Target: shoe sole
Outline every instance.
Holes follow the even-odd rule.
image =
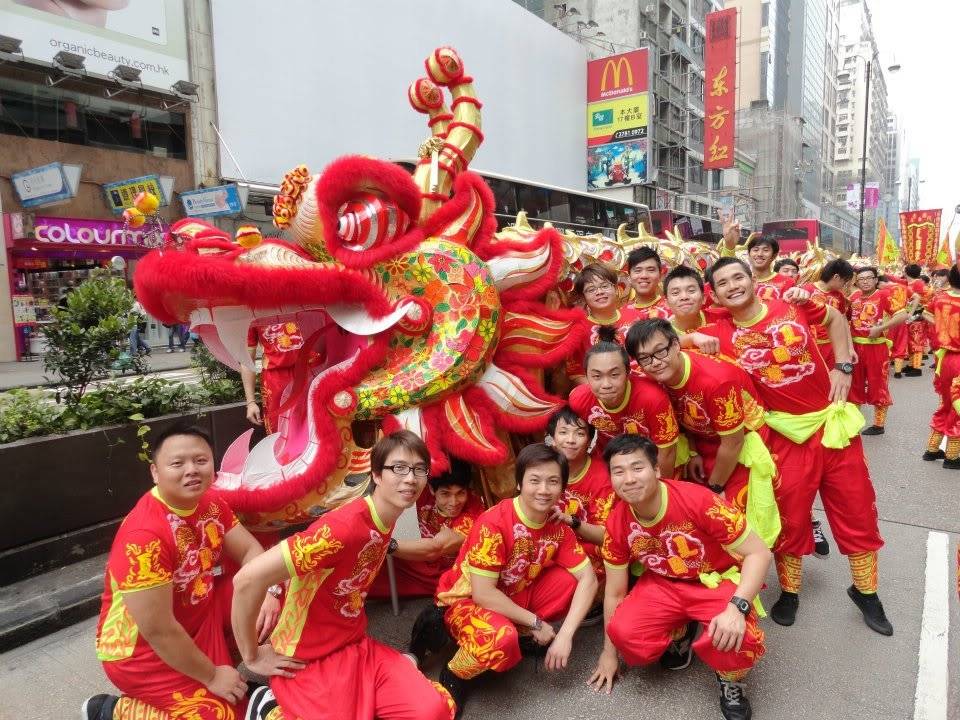
[[[851,588],[847,588],[847,594],[861,612],[865,625],[872,630],[877,633],[888,637],[893,635],[893,630],[892,626],[888,628],[875,624],[866,614],[860,606]]]
[[[665,670],[673,672],[684,670],[688,668],[692,663],[693,655],[692,648],[687,654],[684,664],[672,667],[668,667],[663,665],[660,666]]]
[[[821,552],[814,551],[813,555],[818,558],[821,559],[825,559],[829,558],[830,554],[829,550],[826,551],[821,553]]]
[[[89,720],[87,711],[88,707],[88,704],[92,698],[86,698],[82,704],[80,711],[80,716],[81,720]]]

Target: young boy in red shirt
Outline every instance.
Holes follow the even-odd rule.
[[[109,554],[96,645],[106,675],[124,696],[97,695],[84,702],[83,715],[89,720],[123,720],[167,714],[174,717],[189,715],[204,720],[220,720],[241,714],[247,689],[231,659],[226,629],[229,619],[222,612],[221,594],[230,592],[230,585],[221,581],[220,564],[226,555],[241,566],[263,553],[260,544],[240,525],[224,500],[210,487],[214,477],[214,457],[209,437],[199,428],[177,425],[159,434],[154,443],[150,471],[156,486],[142,497],[120,525]],[[266,659],[259,666],[264,675],[296,669],[296,663]],[[260,605],[276,603],[263,592],[250,602],[255,621]]]
[[[421,438],[406,430],[382,438],[371,453],[372,493],[352,501],[321,516],[305,530],[287,538],[238,572],[234,579],[233,630],[244,661],[250,670],[260,674],[261,657],[295,658],[306,666],[294,673],[272,677],[270,687],[285,717],[318,720],[368,720],[374,716],[383,720],[450,720],[455,711],[448,697],[423,676],[409,658],[366,635],[367,620],[364,606],[367,592],[394,541],[390,536],[397,519],[404,510],[413,506],[425,486],[429,472],[429,453]],[[289,579],[290,583],[281,615],[269,645],[258,648],[255,621],[256,603],[268,586]]]
[[[748,525],[744,514],[708,489],[692,483],[661,478],[657,468],[657,449],[646,437],[624,434],[613,439],[603,452],[614,488],[620,500],[608,518],[602,553],[607,569],[604,609],[606,631],[603,650],[589,682],[598,690],[611,690],[618,670],[618,652],[629,665],[648,665],[662,656],[677,632],[693,620],[703,628],[700,637],[693,642],[693,651],[718,674],[721,710],[726,720],[750,720],[751,708],[745,693],[744,678],[765,652],[764,637],[753,605],[771,561],[770,551]],[[628,564],[639,563],[644,569],[633,588],[627,592]]]

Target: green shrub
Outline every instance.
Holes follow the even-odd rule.
[[[125,384],[110,383],[84,394],[78,402],[66,406],[61,416],[61,424],[65,430],[87,429],[101,426],[125,423],[135,414],[148,418],[169,414],[184,413],[197,408],[199,398],[196,390],[184,384],[153,377],[139,377]]]
[[[227,367],[213,356],[202,342],[196,342],[193,348],[191,358],[191,363],[198,371],[200,378],[199,388],[201,405],[219,405],[243,400],[244,396],[241,377],[239,372]]]
[[[17,389],[0,394],[0,444],[7,443],[26,438],[63,432],[59,423],[60,407],[47,398],[45,392]]]

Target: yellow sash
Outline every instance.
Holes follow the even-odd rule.
[[[850,402],[832,403],[822,410],[801,414],[794,414],[781,411],[766,411],[765,418],[767,425],[797,444],[805,442],[823,426],[824,430],[822,441],[823,446],[832,449],[841,449],[849,446],[851,438],[856,437],[865,424],[865,420],[859,409]]]
[[[852,339],[855,344],[870,345],[886,344],[891,349],[894,342],[888,338],[854,337]]]
[[[715,571],[710,573],[701,573],[699,577],[702,584],[711,589],[716,589],[723,580],[729,580],[738,586],[741,579],[741,573],[738,567],[732,566],[721,574]],[[766,618],[766,613],[762,605],[759,594],[753,599],[753,605],[759,618]]]
[[[679,436],[676,446],[675,467],[679,468],[687,464],[691,457],[695,456],[697,453],[691,450],[689,440],[685,434],[681,433]]]
[[[746,515],[749,527],[764,541],[768,548],[772,548],[781,531],[781,520],[773,488],[773,479],[776,473],[776,467],[770,454],[762,439],[756,431],[748,431],[744,437],[744,442],[737,461],[749,469]]]

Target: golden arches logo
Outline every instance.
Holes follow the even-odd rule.
[[[607,60],[601,78],[600,88],[602,92],[607,90],[608,73],[612,72],[613,82],[613,87],[618,88],[622,87],[621,80],[621,76],[624,71],[626,72],[627,85],[632,86],[634,82],[632,68],[626,57],[622,56],[616,59],[611,58]]]

